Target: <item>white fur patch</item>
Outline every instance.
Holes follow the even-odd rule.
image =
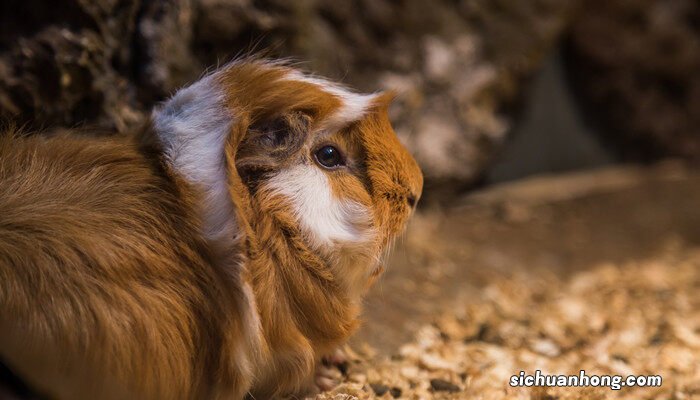
[[[363,94],[355,93],[338,84],[329,81],[324,79],[303,74],[297,70],[293,70],[287,75],[286,79],[314,84],[327,93],[337,97],[342,103],[341,108],[328,118],[327,124],[331,126],[343,126],[362,119],[376,97],[376,94]]]
[[[328,179],[325,173],[315,166],[303,165],[298,165],[277,174],[267,182],[266,187],[274,193],[280,194],[290,200],[293,206],[293,211],[302,229],[307,235],[312,244],[318,247],[325,247],[337,244],[357,244],[371,240],[370,224],[371,219],[370,212],[362,205],[354,201],[338,199],[333,196]]]
[[[172,167],[202,194],[203,202],[199,211],[202,217],[204,238],[224,251],[230,250],[236,239],[237,230],[233,203],[228,190],[227,167],[225,156],[225,147],[234,119],[225,104],[225,96],[216,83],[213,75],[209,75],[196,83],[179,91],[161,107],[153,111],[152,117],[154,129],[162,144],[165,157]],[[260,354],[261,345],[260,341],[262,326],[257,310],[254,294],[250,284],[241,280],[243,298],[247,307],[244,313],[247,345],[238,345],[236,361],[249,377],[254,374]],[[232,265],[224,266],[239,270],[244,267]],[[229,259],[224,253],[222,260]]]
[[[228,190],[226,165],[224,149],[234,119],[225,106],[225,95],[217,86],[212,74],[195,83],[179,91],[161,107],[155,110],[152,117],[155,130],[164,148],[165,155],[174,169],[204,194],[204,202],[201,209],[204,227],[204,234],[207,239],[217,241],[233,237],[236,229],[233,206]]]

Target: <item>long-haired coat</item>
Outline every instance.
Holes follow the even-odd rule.
[[[387,118],[388,94],[362,95],[284,65],[260,60],[233,62],[180,91],[154,111],[148,128],[125,138],[93,138],[73,134],[22,136],[8,132],[0,137],[0,357],[28,384],[56,399],[239,399],[248,394],[260,399],[301,392],[313,383],[314,370],[321,357],[342,345],[357,327],[361,296],[382,270],[380,256],[402,231],[422,190],[422,175],[414,160],[399,142]]]

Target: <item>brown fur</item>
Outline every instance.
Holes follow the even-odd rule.
[[[21,138],[5,134],[0,143],[0,355],[29,382],[58,398],[116,398],[171,399],[237,398],[248,392],[261,399],[305,390],[320,357],[343,343],[357,327],[361,295],[382,269],[365,270],[403,229],[423,185],[420,170],[396,138],[386,116],[390,96],[379,96],[363,118],[337,128],[329,122],[343,101],[312,83],[283,79],[289,68],[252,61],[230,65],[217,77],[226,94],[227,111],[236,117],[225,150],[229,192],[236,213],[237,235],[225,253],[204,239],[197,211],[202,195],[160,156],[159,141],[150,128],[132,139],[92,139],[69,136]],[[367,228],[378,234],[360,248],[313,246],[296,221],[291,204],[267,186],[267,178],[294,165],[316,166],[311,153],[320,145],[332,143],[348,157],[348,168],[327,172],[333,197],[352,200],[372,211]],[[243,282],[251,285],[261,328],[253,342],[244,336],[252,320],[243,295]]]
[[[225,278],[212,267],[207,245],[200,239],[198,223],[191,210],[193,200],[184,184],[169,179],[160,165],[142,156],[130,142],[62,136],[19,138],[6,134],[0,141],[0,342],[0,350],[9,363],[33,384],[58,398],[137,398],[201,398],[220,378],[233,387],[244,384],[236,370],[222,376],[217,358],[226,336],[235,335],[237,322]]]

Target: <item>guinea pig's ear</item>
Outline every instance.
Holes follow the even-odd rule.
[[[381,113],[387,113],[390,106],[393,102],[396,97],[397,97],[397,93],[393,90],[389,90],[376,94],[373,103],[373,109]]]
[[[242,137],[239,143],[235,160],[235,167],[242,180],[253,191],[257,184],[264,175],[284,165],[287,160],[302,148],[306,140],[311,124],[311,117],[306,113],[299,111],[289,111],[282,114],[273,115],[251,124],[241,133]]]

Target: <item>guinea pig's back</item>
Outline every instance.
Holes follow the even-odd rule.
[[[19,138],[11,135],[0,135],[0,357],[24,380],[55,398],[193,398],[210,383],[202,381],[206,368],[220,368],[214,359],[221,345],[221,330],[226,328],[226,296],[219,277],[211,267],[207,250],[184,191],[162,171],[158,162],[143,155],[126,139],[96,139],[68,136]]]

